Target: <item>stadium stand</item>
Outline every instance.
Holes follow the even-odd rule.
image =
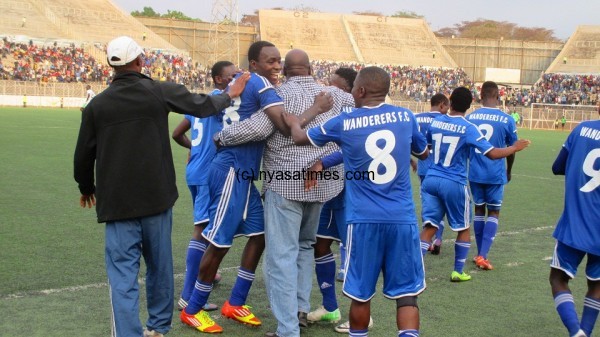
[[[546,73],[561,73],[584,74],[600,74],[600,26],[593,26],[583,25],[578,27],[573,35],[569,39],[562,50],[546,71]]]
[[[141,45],[147,48],[155,48],[181,52],[156,34],[150,31],[142,24],[108,0],[89,0],[85,1],[71,0],[22,0],[18,1],[6,0],[0,0],[0,7],[3,11],[3,20],[0,20],[0,33],[13,36],[22,35],[35,39],[66,39],[93,44],[97,42],[106,43],[116,36],[127,34],[138,38]],[[142,41],[141,36],[146,33],[146,40]]]
[[[2,20],[0,20],[0,31],[4,34],[16,36],[21,35],[36,37],[50,37],[54,38],[64,36],[59,28],[54,25],[31,1],[20,1],[0,0],[0,11],[2,11]]]
[[[345,61],[359,61],[342,21],[342,15],[325,13],[273,10],[259,10],[260,26],[260,38],[274,43],[280,50],[283,55],[292,48],[299,48],[305,50],[314,59]]]
[[[456,64],[438,41],[423,19],[411,19],[371,16],[276,10],[259,10],[261,39],[267,40],[277,45],[284,55],[291,48],[300,48],[306,50],[313,59],[359,62],[370,64],[391,64],[415,66],[442,67],[457,68]]]
[[[423,19],[396,18],[388,17],[357,15],[343,15],[343,19],[348,22],[351,33],[358,46],[366,63],[383,64],[393,64],[415,66],[441,67],[456,68],[456,64],[437,40]]]

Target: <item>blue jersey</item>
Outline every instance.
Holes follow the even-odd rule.
[[[427,146],[425,137],[419,132],[419,128],[412,112],[407,109],[382,103],[375,107],[366,107],[354,109],[346,109],[338,116],[331,119],[319,127],[311,128],[308,132],[309,139],[315,146],[322,146],[331,141],[335,142],[342,148],[345,173],[346,223],[388,223],[408,225],[416,225],[416,219],[409,174],[410,168],[409,164],[411,151],[417,154],[423,153]]]
[[[442,113],[435,111],[427,112],[416,114],[415,116],[420,128],[420,131],[425,137],[428,131],[432,121],[436,118],[442,115]],[[417,173],[420,176],[425,176],[429,167],[430,167],[433,161],[431,156],[430,156],[423,160],[418,160]]]
[[[596,255],[600,255],[600,137],[600,121],[586,121],[579,124],[571,133],[562,147],[567,153],[566,159],[565,180],[565,194],[564,209],[553,235],[559,241],[574,248]]]
[[[484,154],[493,149],[493,147],[485,138],[476,126],[468,121],[462,116],[442,115],[433,121],[427,134],[427,141],[431,146],[433,163],[427,172],[427,176],[436,176],[449,179],[466,185],[467,181],[467,163],[471,147],[476,147]]]
[[[240,97],[235,98],[231,107],[226,109],[223,116],[223,128],[227,128],[231,124],[250,118],[251,115],[263,109],[278,105],[283,105],[282,99],[278,96],[273,87],[266,78],[255,73],[252,73]],[[237,169],[258,171],[264,147],[264,141],[252,142],[229,147],[223,147],[218,150],[212,163],[225,168],[234,167]]]
[[[496,148],[504,148],[513,145],[517,140],[517,131],[516,124],[513,118],[499,109],[483,107],[466,116],[466,119],[477,126],[487,140]],[[506,160],[497,160],[489,159],[478,150],[472,147],[469,165],[469,181],[485,184],[505,184],[508,182],[506,174]]]
[[[190,122],[191,130],[191,143],[190,156],[186,170],[186,180],[189,185],[203,185],[207,183],[208,175],[208,171],[206,168],[212,160],[216,152],[216,148],[212,139],[213,135],[221,130],[222,126],[221,116],[217,115],[211,116],[204,118],[199,118],[189,115],[184,116]],[[219,94],[223,91],[216,89],[209,94],[213,95]]]

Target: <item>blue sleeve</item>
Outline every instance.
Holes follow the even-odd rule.
[[[420,127],[413,115],[412,122],[412,139],[411,150],[413,154],[419,155],[425,152],[427,148],[427,140],[420,130]]]
[[[321,161],[324,169],[325,169],[341,164],[343,161],[343,156],[340,150],[322,158]]]
[[[559,153],[557,157],[552,166],[552,170],[553,174],[558,175],[565,175],[566,170],[566,166],[568,155],[568,151],[564,146]]]
[[[579,127],[576,127],[569,135],[557,157],[555,161],[552,166],[552,170],[555,175],[565,175],[566,169],[566,165],[569,153],[572,148],[575,134],[579,134]]]
[[[508,133],[506,141],[507,146],[511,146],[512,145],[518,140],[517,129],[515,121],[513,119],[509,119],[508,128]]]
[[[260,105],[260,109],[266,109],[272,106],[279,105],[283,104],[283,101],[276,92],[274,88],[266,78],[257,74],[253,74],[251,78],[251,82],[257,95],[258,101]]]
[[[476,126],[471,124],[467,127],[466,134],[466,140],[469,145],[476,148],[484,155],[495,147],[487,141],[481,132]]]
[[[324,146],[327,142],[335,142],[339,144],[341,135],[340,130],[341,121],[341,116],[336,116],[327,121],[320,126],[314,127],[307,131],[307,135],[311,143],[315,146],[320,147]]]

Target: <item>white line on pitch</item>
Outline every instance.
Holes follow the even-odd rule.
[[[51,289],[21,292],[1,296],[0,299],[16,299],[31,296],[35,296],[56,294],[64,292],[70,292],[90,289],[107,287],[108,283],[97,283],[85,285]],[[542,227],[529,228],[518,231],[497,232],[497,236],[506,236],[522,234],[555,228],[553,226],[540,226]],[[233,270],[237,270],[239,266],[233,267],[219,268],[219,272],[228,272]],[[183,279],[184,274],[176,274],[173,276],[177,279]],[[444,239],[443,242],[448,243],[453,242],[455,239]],[[142,278],[138,279],[139,284],[144,284],[144,279]]]
[[[80,291],[90,289],[94,289],[108,287],[108,283],[98,283],[79,286],[74,286],[61,288],[49,289],[35,291],[17,292],[19,293],[10,294],[0,297],[0,299],[15,299],[27,297],[32,296],[47,295],[56,294],[64,292],[69,292]],[[219,268],[219,272],[228,272],[232,270],[237,270],[239,266],[234,266],[236,267]],[[183,279],[185,275],[183,274],[174,274],[174,279]],[[142,278],[138,279],[139,284],[144,284],[145,280]]]
[[[558,181],[562,181],[565,179],[547,177],[534,176],[518,174],[512,174],[512,176],[523,177],[535,179],[545,180]]]

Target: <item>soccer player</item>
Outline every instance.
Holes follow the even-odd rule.
[[[223,316],[251,326],[258,326],[262,323],[250,310],[246,303],[246,299],[255,276],[255,271],[264,249],[264,219],[263,208],[259,193],[252,181],[254,177],[252,172],[258,172],[264,146],[264,142],[250,142],[239,145],[219,148],[210,166],[208,183],[210,196],[209,215],[209,224],[201,235],[210,243],[201,260],[198,279],[187,307],[181,311],[180,318],[182,322],[202,332],[218,333],[224,330],[213,321],[203,307],[207,302],[218,267],[231,246],[234,237],[244,235],[248,237],[235,283],[229,300],[225,302],[221,310]],[[279,130],[290,132],[283,120],[283,101],[276,93],[272,85],[278,82],[281,69],[281,57],[279,51],[271,42],[259,41],[251,45],[248,52],[248,58],[252,74],[242,94],[225,113],[223,119],[223,127],[247,119],[260,110],[264,111]],[[310,120],[322,110],[315,104],[302,115],[303,120]]]
[[[504,160],[491,160],[475,148],[471,148],[468,178],[473,199],[475,206],[474,229],[477,248],[477,254],[474,259],[476,266],[483,270],[492,270],[493,266],[488,259],[488,254],[495,238],[504,191],[504,185],[510,181],[515,155],[510,155]],[[482,107],[467,116],[467,120],[477,126],[486,139],[496,148],[502,148],[513,145],[518,138],[515,120],[497,107],[499,96],[499,90],[496,82],[488,81],[483,83],[481,90],[481,99]]]
[[[409,176],[409,163],[411,152],[424,159],[428,154],[426,140],[420,132],[414,116],[410,110],[384,103],[390,84],[390,77],[382,68],[368,67],[361,70],[356,78],[352,92],[357,108],[331,119],[320,127],[312,128],[306,132],[301,129],[297,117],[288,115],[286,121],[292,130],[292,136],[297,145],[312,143],[316,146],[322,146],[331,141],[340,145],[343,153],[346,183],[346,221],[348,225],[348,268],[343,287],[344,292],[351,300],[349,336],[368,336],[368,326],[370,318],[370,300],[374,296],[377,281],[380,271],[384,276],[383,294],[397,302],[397,315],[398,336],[418,336],[419,318],[416,296],[425,289],[423,261],[419,249],[418,229]]]
[[[354,69],[347,67],[339,67],[335,72],[330,78],[329,81],[332,86],[335,86],[349,93],[351,92],[357,73]],[[339,252],[340,250],[340,267],[336,276],[336,280],[342,282],[344,278],[345,274],[345,270],[346,250],[344,245],[340,240]],[[326,202],[324,206],[324,211],[330,209]],[[341,234],[344,235],[340,239],[346,240],[345,239],[345,234]],[[345,226],[345,221],[340,223]],[[341,193],[341,198],[343,198],[343,193]],[[341,164],[341,157],[339,157],[340,162]],[[341,331],[345,333],[348,331]],[[340,325],[344,327],[344,324]],[[341,330],[347,330],[346,328]]]
[[[423,203],[422,207],[423,229],[421,233],[421,248],[424,255],[428,250],[432,239],[440,225],[441,221],[446,214],[450,228],[458,234],[455,243],[455,260],[454,269],[451,275],[451,281],[456,282],[468,281],[472,277],[463,271],[464,265],[470,246],[470,221],[471,213],[469,192],[466,184],[467,180],[467,169],[466,165],[470,149],[475,147],[489,158],[494,159],[504,158],[528,146],[529,140],[520,140],[510,147],[504,148],[496,148],[486,140],[477,127],[464,118],[465,113],[470,107],[472,100],[472,93],[466,87],[458,87],[452,93],[450,99],[450,112],[435,119],[431,124],[427,137],[432,149],[433,163],[428,170],[421,189]]]
[[[583,121],[569,135],[551,169],[555,175],[565,175],[565,188],[564,209],[553,234],[556,241],[549,279],[557,311],[570,336],[582,337],[591,335],[600,310],[600,227],[597,222],[600,217],[600,177],[599,173],[600,143],[600,121]],[[568,284],[570,279],[575,277],[578,267],[585,255],[587,255],[586,273],[588,290],[585,296],[581,321],[579,321],[571,291]]]
[[[421,132],[425,137],[432,121],[443,114],[446,114],[449,108],[449,99],[443,94],[439,93],[432,96],[430,103],[431,104],[431,108],[430,112],[419,113],[415,116],[419,125]],[[441,250],[442,240],[444,225],[443,221],[440,221],[440,226],[435,236],[435,239],[430,247],[430,250],[433,255],[439,255]],[[427,157],[426,159],[417,161],[417,173],[422,184],[428,170],[432,163],[432,157]]]
[[[86,98],[80,109],[82,112],[84,109],[89,103],[96,95],[94,91],[92,90],[91,85],[86,85]]]
[[[186,307],[193,290],[198,275],[199,265],[208,243],[202,236],[202,232],[208,224],[209,217],[208,212],[209,193],[208,188],[208,170],[207,170],[216,152],[216,148],[212,140],[212,136],[222,129],[222,116],[213,116],[205,118],[197,118],[187,114],[173,132],[172,137],[179,145],[190,149],[190,155],[186,170],[186,180],[192,196],[194,227],[192,237],[189,243],[186,258],[186,272],[182,291],[178,304],[178,309],[181,310]],[[235,75],[237,70],[234,64],[228,61],[219,61],[214,64],[211,70],[211,75],[215,88],[210,95],[219,94],[225,90]],[[215,310],[217,305],[206,303],[204,310]],[[185,134],[191,127],[191,141]]]

